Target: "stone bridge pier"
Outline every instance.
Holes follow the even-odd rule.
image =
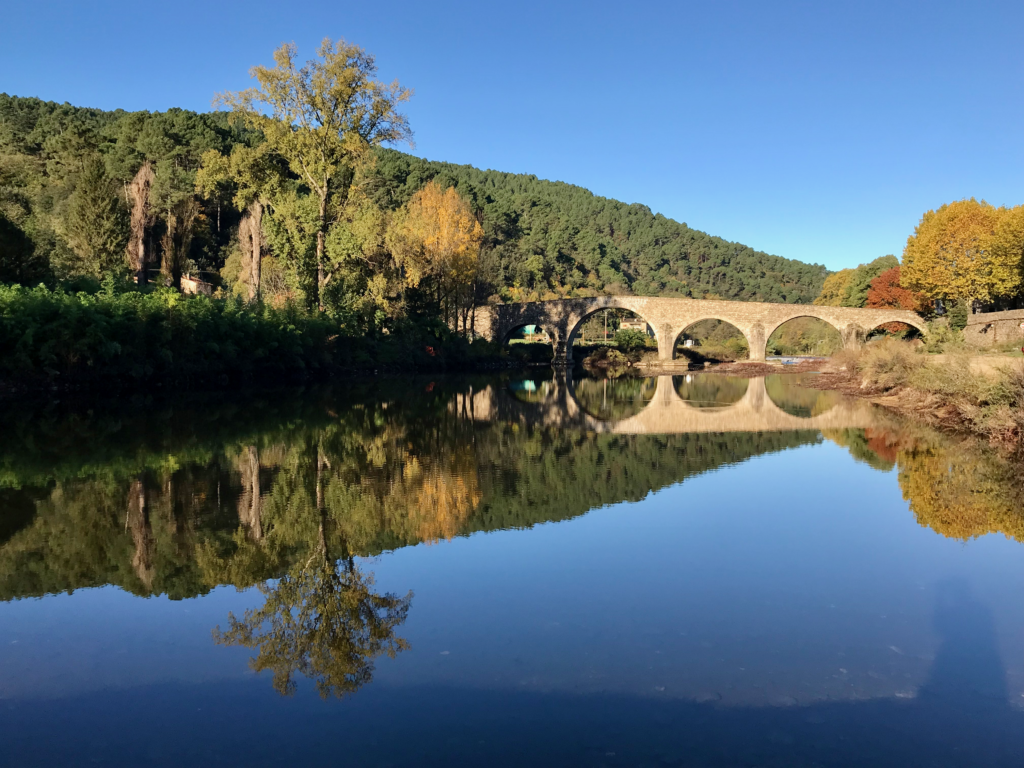
[[[813,317],[829,323],[839,331],[845,348],[859,347],[870,331],[885,323],[903,322],[925,333],[926,327],[918,314],[909,311],[889,309],[865,309],[765,303],[625,296],[603,296],[594,298],[572,299],[478,307],[474,311],[473,326],[475,333],[497,343],[505,343],[514,331],[528,325],[538,325],[548,333],[553,345],[553,360],[556,365],[567,365],[573,362],[573,344],[584,322],[591,316],[606,309],[628,310],[644,320],[654,331],[658,347],[659,359],[666,362],[674,359],[678,340],[687,329],[701,320],[720,320],[735,326],[746,337],[752,361],[764,361],[769,336],[785,322],[801,317]]]

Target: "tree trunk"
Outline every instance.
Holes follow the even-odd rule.
[[[263,204],[257,199],[248,207],[251,219],[250,224],[251,250],[249,292],[250,302],[258,302],[261,298],[261,273],[262,251],[262,226]]]
[[[154,576],[153,557],[153,539],[149,516],[148,499],[144,481],[141,475],[130,483],[126,527],[131,533],[135,550],[132,560],[132,566],[136,575],[147,590],[151,590]]]
[[[128,188],[131,199],[130,214],[130,236],[128,254],[131,266],[136,276],[136,281],[140,286],[146,283],[147,252],[152,249],[147,247],[147,241],[152,223],[150,208],[150,193],[155,177],[151,164],[147,161],[139,169]]]
[[[260,473],[261,465],[258,450],[255,445],[249,445],[248,450],[249,491],[250,495],[246,522],[250,535],[255,542],[261,540],[263,535],[262,526],[262,502],[260,480]]]
[[[322,511],[324,507],[324,498],[322,472],[324,462],[321,445],[318,441],[316,457],[316,504],[318,511]]]
[[[319,217],[319,228],[317,234],[316,254],[317,266],[317,304],[320,311],[325,310],[323,291],[325,282],[324,253],[327,222],[327,195],[325,194],[320,198]]]

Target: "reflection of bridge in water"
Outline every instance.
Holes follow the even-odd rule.
[[[492,386],[480,391],[458,396],[454,404],[459,413],[474,420],[520,422],[528,425],[580,429],[588,432],[622,434],[662,434],[820,430],[870,427],[873,422],[873,406],[863,402],[839,397],[825,412],[803,416],[789,413],[774,402],[767,392],[765,377],[749,378],[745,394],[735,403],[712,407],[698,407],[684,400],[676,390],[672,376],[658,376],[654,394],[637,414],[609,421],[592,415],[580,403],[571,373],[560,374],[541,384],[530,402],[515,397],[509,389]]]

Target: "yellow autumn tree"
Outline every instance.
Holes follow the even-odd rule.
[[[453,188],[444,189],[433,180],[415,194],[396,215],[388,234],[387,241],[409,287],[420,287],[425,281],[436,297],[446,321],[457,323],[461,312],[464,325],[472,299],[472,291],[484,230],[473,215],[469,205]]]
[[[900,487],[919,523],[947,537],[968,540],[992,533],[999,533],[1020,540],[1024,537],[1024,518],[1020,510],[1020,481],[1012,467],[1002,457],[986,452],[980,447],[963,444],[946,443],[916,450],[901,450],[898,459]]]
[[[453,471],[438,467],[432,468],[424,474],[416,500],[415,514],[418,524],[417,534],[421,540],[429,543],[441,540],[450,540],[461,531],[464,525],[481,500],[475,465],[462,468],[469,471]]]
[[[1021,280],[1019,257],[1015,263],[1010,252],[993,249],[993,238],[1001,221],[1008,212],[972,198],[953,202],[925,213],[906,245],[901,272],[901,286],[924,293],[929,299],[948,299],[989,302],[996,297],[1010,295],[1019,288]]]
[[[991,259],[1003,269],[1011,274],[1006,285],[1015,287],[1006,289],[1008,294],[1024,286],[1024,204],[1012,208],[999,210],[999,219],[988,244],[988,249]]]
[[[843,269],[826,277],[821,292],[813,303],[819,306],[841,306],[848,287],[854,275],[855,269]]]

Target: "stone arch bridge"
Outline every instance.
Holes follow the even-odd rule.
[[[764,361],[767,342],[772,333],[785,322],[802,317],[817,318],[830,324],[840,332],[846,348],[855,348],[862,343],[869,332],[883,324],[896,321],[908,324],[924,334],[927,330],[920,317],[911,311],[890,309],[868,309],[768,303],[626,296],[603,296],[599,297],[485,306],[474,309],[472,328],[476,334],[503,344],[515,330],[527,325],[539,325],[550,335],[556,364],[572,363],[573,343],[583,323],[593,314],[609,308],[628,310],[647,322],[655,332],[660,361],[674,360],[677,341],[684,331],[696,322],[709,319],[724,321],[736,327],[747,339],[752,361]]]

